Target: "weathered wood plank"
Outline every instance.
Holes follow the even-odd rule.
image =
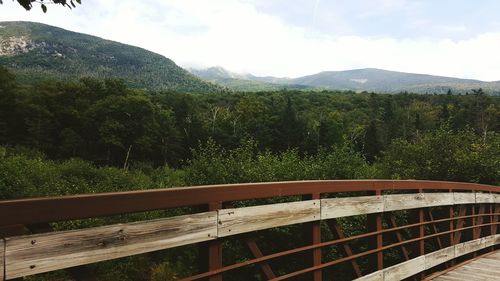
[[[495,234],[497,235],[492,235],[487,237],[494,237],[492,238],[493,240],[493,245],[495,245],[500,244],[500,234]],[[486,236],[485,238],[487,238]],[[499,255],[500,257],[500,254]]]
[[[485,280],[489,281],[494,280],[499,280],[496,275],[489,272],[478,270],[468,268],[465,264],[465,266],[462,266],[455,270],[450,272],[449,274],[453,276],[461,276],[466,280]]]
[[[493,203],[494,199],[492,195],[493,194],[488,193],[478,192],[475,193],[476,197],[476,203]]]
[[[321,219],[328,219],[365,214],[383,212],[384,208],[384,202],[382,196],[361,196],[357,197],[335,198],[321,199]]]
[[[469,280],[465,280],[462,278],[447,276],[440,276],[434,279],[431,280],[440,281],[467,281]]]
[[[449,277],[462,278],[459,280],[464,281],[492,281],[491,276],[484,276],[480,274],[477,274],[473,272],[470,272],[462,270],[458,271],[451,271],[445,275]]]
[[[362,277],[355,279],[357,281],[384,281],[384,274],[382,270],[381,271],[377,271]]]
[[[465,270],[466,269],[473,270],[486,273],[491,274],[494,276],[500,276],[500,265],[496,264],[496,266],[493,266],[489,264],[486,264],[477,262],[474,262],[464,265]]]
[[[455,247],[451,246],[425,255],[425,266],[426,270],[455,258]]]
[[[464,204],[475,204],[476,196],[475,198],[475,193],[471,192],[466,192],[468,193],[462,192],[454,192],[453,195],[454,203],[455,205]]]
[[[500,244],[500,240],[496,241],[497,235],[490,236],[462,243],[433,252],[413,259],[408,261],[397,264],[385,269],[374,272],[366,276],[354,280],[370,281],[389,280],[400,280],[419,273],[457,257],[469,253],[488,247],[489,247],[492,240],[495,244]],[[486,259],[490,259],[496,262],[495,258],[500,258],[500,251],[497,256],[495,255],[486,256],[472,263],[480,263]],[[451,280],[455,278],[446,274],[435,278],[432,280]],[[462,280],[471,280],[469,279],[459,279]],[[496,263],[497,266],[500,263]]]
[[[419,208],[425,206],[425,195],[422,193],[418,193],[414,194],[404,194],[388,195],[384,195],[384,211],[390,211],[406,209],[410,209]]]
[[[384,211],[390,211],[408,209],[437,206],[449,205],[453,205],[453,193],[417,193],[415,194],[404,194],[384,195]]]
[[[486,247],[494,246],[496,243],[495,244],[496,239],[495,235],[490,235],[492,236],[483,237],[482,239],[483,241],[481,242],[485,244],[483,245]]]
[[[452,205],[454,204],[454,200],[453,195],[454,194],[447,192],[443,193],[424,193],[426,206],[427,207],[437,206]]]
[[[5,241],[2,239],[0,239],[0,280],[5,280],[4,271],[5,251]]]
[[[491,255],[485,256],[484,259],[491,259],[496,261],[500,261],[500,251],[498,251]],[[498,242],[497,243],[498,245]]]
[[[478,239],[465,242],[455,245],[455,257],[457,257],[473,252],[477,251],[485,247],[484,241],[481,237],[481,239]]]
[[[185,245],[217,238],[217,211],[203,213],[127,224],[122,224],[79,230],[6,238],[6,278],[10,279],[45,272],[127,256]]]
[[[488,266],[499,267],[499,264],[500,260],[494,260],[485,258],[481,258],[480,260],[475,261],[475,264],[485,265]],[[500,277],[500,274],[499,275]]]
[[[397,281],[402,280],[416,274],[425,270],[425,256],[421,256],[390,267],[384,270],[384,281]]]
[[[320,220],[320,200],[309,200],[305,201],[265,205],[250,207],[227,209],[218,210],[218,236],[223,237],[253,231],[294,224]]]

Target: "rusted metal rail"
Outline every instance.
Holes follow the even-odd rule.
[[[138,254],[198,243],[200,257],[199,274],[184,276],[184,280],[201,280],[220,281],[227,274],[238,275],[238,270],[250,268],[267,280],[286,280],[294,278],[317,281],[335,278],[337,271],[350,267],[351,273],[343,272],[343,278],[366,280],[397,280],[413,277],[420,279],[453,264],[457,260],[495,249],[500,242],[500,237],[497,233],[500,213],[500,189],[496,186],[466,183],[427,181],[354,180],[350,181],[309,181],[221,185],[71,196],[0,201],[0,281]],[[44,233],[21,233],[20,230],[57,222],[177,208],[189,207],[184,215],[153,220],[119,224],[67,231],[51,231],[47,226]],[[272,253],[268,249],[260,248],[257,236],[267,238],[266,234],[273,229],[293,225],[302,225],[302,242],[294,247]],[[252,255],[237,263],[223,264],[223,240],[237,238],[245,244]],[[295,267],[280,268],[282,259],[304,259]],[[356,221],[357,225],[345,228],[350,220]],[[329,240],[323,235],[330,232]]]

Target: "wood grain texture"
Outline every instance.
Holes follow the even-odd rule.
[[[478,192],[475,193],[476,197],[476,203],[493,203],[494,199],[492,195],[493,194],[488,193]]]
[[[450,271],[438,276],[431,279],[437,281],[459,281],[482,280],[488,281],[493,280],[500,280],[500,250],[474,260],[466,263]]]
[[[5,280],[4,277],[4,271],[5,251],[5,243],[4,239],[0,239],[0,280]]]
[[[414,194],[402,194],[388,195],[384,195],[384,211],[390,211],[406,209],[410,209],[423,207],[425,204],[425,195],[422,193],[418,193]]]
[[[475,204],[475,193],[471,192],[465,193],[467,192],[454,192],[453,194],[454,200],[454,204],[458,205],[461,204]]]
[[[498,239],[495,234],[490,236],[484,237],[481,239],[483,240],[482,243],[484,243],[484,247],[487,247],[494,246],[496,243],[497,245],[496,240]]]
[[[374,272],[366,276],[354,280],[371,281],[371,280],[376,281],[382,280],[387,281],[400,280],[419,273],[457,257],[469,253],[491,246],[491,242],[495,245],[500,244],[500,234],[490,236],[462,243],[433,252],[392,266],[388,268]],[[478,262],[491,266],[495,265],[500,268],[500,250],[497,255],[492,255],[481,258]],[[447,274],[438,277],[432,280],[450,280],[455,277]],[[474,279],[459,279],[462,280],[476,280]],[[444,276],[451,279],[443,279]]]
[[[217,211],[209,212],[127,224],[122,224],[79,230],[6,238],[6,278],[10,279],[60,269],[107,260],[199,242],[217,238]]]
[[[421,256],[410,260],[390,267],[384,270],[384,281],[399,281],[414,275],[425,270],[425,256]]]
[[[356,279],[354,280],[359,281],[383,281],[384,279],[384,275],[383,271],[378,271]]]
[[[463,279],[454,277],[446,276],[441,276],[435,279],[431,279],[433,280],[446,281],[463,281]]]
[[[495,245],[500,244],[500,234],[493,235],[495,236],[494,246]]]
[[[308,200],[304,201],[266,205],[231,209],[223,209],[218,211],[218,236],[222,237],[259,230],[288,225],[320,220],[321,213],[320,210],[320,200]]]
[[[455,248],[456,247],[452,246],[450,247],[444,248],[425,255],[425,268],[428,269],[441,264],[455,258]]]
[[[464,266],[464,268],[469,270],[481,272],[489,274],[494,274],[496,278],[500,276],[500,266],[498,263],[492,266],[491,264],[479,263],[475,263],[473,264],[469,264]]]
[[[333,198],[325,199],[321,199],[321,219],[327,219],[350,216],[363,214],[383,212],[384,206],[383,196],[361,196],[359,197]]]
[[[473,252],[477,251],[485,247],[484,241],[483,237],[479,239],[473,240],[465,242],[455,245],[455,257],[457,257]]]
[[[453,205],[453,194],[449,193],[417,193],[413,194],[404,194],[384,195],[384,211],[390,211],[426,207],[448,205]]]

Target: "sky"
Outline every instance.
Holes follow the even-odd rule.
[[[200,67],[221,66],[232,71],[263,76],[296,77],[331,70],[342,70],[371,67],[399,71],[478,79],[488,81],[500,80],[500,1],[494,0],[471,1],[467,0],[141,0],[82,0],[82,4],[73,10],[49,4],[46,15],[36,3],[33,10],[28,12],[12,0],[4,0],[0,8],[0,21],[12,21],[17,20],[40,22],[137,46],[162,54],[184,67]]]

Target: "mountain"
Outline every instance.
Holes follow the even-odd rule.
[[[295,78],[260,77],[249,74],[237,74],[224,69],[220,67],[213,67],[211,68],[194,70],[190,68],[190,72],[201,78],[233,89],[237,80],[237,86],[243,90],[251,90],[251,88],[244,88],[248,85],[264,85],[273,90],[283,88],[307,89],[348,90],[360,92],[367,91],[393,93],[405,91],[417,93],[446,93],[449,89],[456,93],[463,93],[481,88],[487,92],[493,94],[500,94],[500,82],[486,82],[478,80],[466,79],[400,72],[371,68],[360,69],[341,71],[326,71],[311,75]]]
[[[293,83],[288,83],[290,79],[286,78],[262,77],[258,77],[251,74],[240,74],[229,71],[219,66],[213,67],[202,69],[188,68],[187,70],[199,78],[212,82],[236,91],[248,91],[252,92],[263,91],[272,91],[281,90],[285,88],[288,89],[300,90],[305,89],[311,89],[311,87],[303,85],[296,85]]]
[[[26,22],[0,22],[0,65],[8,68],[15,72],[19,80],[28,83],[48,78],[71,79],[87,76],[102,78],[123,78],[131,87],[159,90],[174,90],[184,92],[224,92],[227,88],[238,91],[272,91],[284,89],[303,90],[317,89],[386,92],[390,93],[404,91],[420,93],[445,93],[450,89],[454,92],[463,93],[480,88],[491,94],[500,94],[500,82],[486,82],[475,80],[399,72],[371,68],[342,71],[326,71],[311,75],[295,78],[260,77],[250,74],[240,74],[229,71],[221,67],[213,67],[205,69],[189,69],[189,72],[176,65],[173,61],[163,56],[144,49],[84,34],[69,31],[59,28],[38,23]]]
[[[212,92],[224,90],[223,88],[200,79],[178,66],[171,60],[163,56],[144,49],[84,34],[69,31],[44,24],[28,22],[0,22],[0,64],[14,71],[20,79],[29,82],[49,78],[65,79],[86,76],[105,78],[117,78],[124,79],[131,87],[161,90],[173,90],[187,92]]]
[[[249,75],[243,74],[238,74],[225,69],[219,66],[214,66],[216,67],[211,67],[203,69],[189,68],[187,68],[188,71],[194,75],[202,79],[212,81],[212,80],[229,79],[227,78],[236,79],[251,80]]]
[[[322,72],[312,75],[291,79],[290,83],[328,89],[352,90],[357,91],[394,92],[404,91],[421,93],[426,92],[435,93],[441,93],[446,92],[450,89],[461,92],[481,88],[493,91],[500,91],[499,82],[485,82],[477,80],[419,74],[400,72],[371,68],[360,69],[341,71],[328,71]]]

